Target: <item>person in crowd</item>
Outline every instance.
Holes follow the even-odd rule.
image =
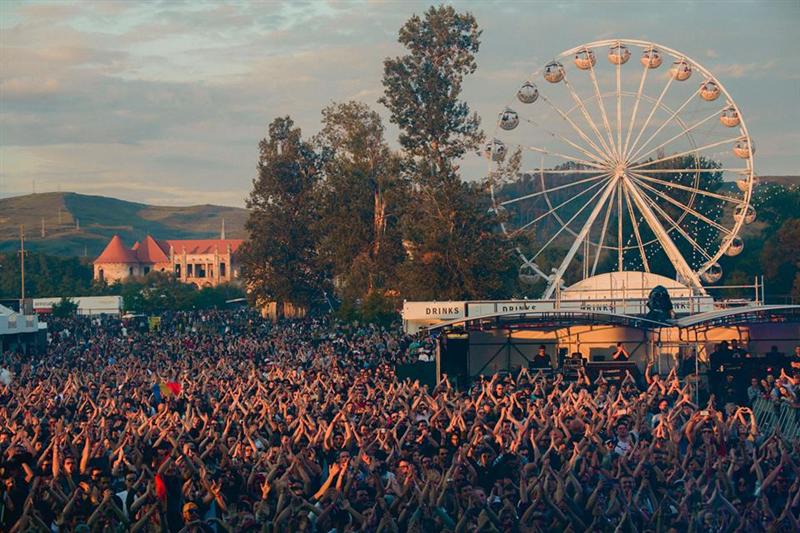
[[[747,391],[748,400],[751,406],[752,406],[757,398],[764,397],[764,391],[761,386],[757,377],[752,377],[750,381],[750,385],[748,386]]]
[[[552,363],[550,355],[547,353],[545,345],[540,345],[536,354],[535,355],[531,366],[536,369],[546,369],[551,368]]]
[[[714,398],[697,406],[692,385],[681,380],[674,369],[664,376],[649,372],[641,389],[629,375],[619,384],[591,378],[580,368],[572,381],[564,373],[525,368],[480,379],[458,391],[445,376],[432,389],[395,376],[394,365],[418,359],[417,350],[430,341],[405,336],[395,327],[344,324],[320,318],[270,324],[249,311],[167,313],[153,332],[112,318],[50,319],[51,342],[45,355],[29,357],[3,353],[14,374],[0,390],[0,531],[265,532],[388,532],[703,531],[800,531],[800,443],[776,432],[761,433],[753,409],[733,403],[722,405]],[[784,374],[766,384],[791,395],[800,385],[797,375]]]
[[[794,351],[790,359],[790,365],[792,369],[800,370],[800,345],[794,347]]]
[[[614,361],[625,362],[629,360],[630,358],[629,354],[621,342],[617,342],[615,351],[612,355],[611,359]]]

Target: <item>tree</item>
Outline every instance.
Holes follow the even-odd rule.
[[[63,318],[74,316],[77,312],[78,308],[78,304],[74,302],[71,298],[63,297],[60,300],[52,305],[51,312],[54,317]]]
[[[259,172],[247,203],[250,213],[246,226],[249,236],[242,250],[242,271],[249,296],[256,302],[276,301],[280,304],[288,302],[303,306],[311,305],[322,299],[326,273],[321,269],[317,251],[317,236],[311,231],[315,224],[316,211],[315,198],[315,186],[318,180],[320,160],[310,144],[302,139],[300,131],[289,117],[276,118],[269,126],[268,137],[260,142]]]
[[[788,218],[780,227],[776,233],[765,242],[762,250],[761,261],[764,274],[767,279],[767,286],[772,294],[790,295],[794,298],[800,298],[800,241],[800,218]]]
[[[383,137],[384,129],[379,115],[364,103],[351,102],[333,104],[322,111],[323,128],[314,140],[322,156],[323,177],[319,189],[320,212],[318,220],[320,255],[330,267],[339,295],[346,300],[359,300],[376,290],[383,291],[397,289],[395,267],[404,258],[397,221],[407,187],[400,175],[400,158],[390,150]]]
[[[481,33],[473,16],[468,13],[458,13],[450,6],[430,7],[422,18],[415,14],[399,31],[399,42],[407,48],[406,55],[385,59],[383,83],[385,91],[380,101],[389,108],[391,121],[400,127],[400,143],[404,150],[404,168],[413,186],[411,201],[402,218],[404,241],[408,257],[399,269],[405,298],[487,298],[507,296],[512,287],[515,270],[512,245],[496,231],[496,220],[487,214],[490,204],[485,187],[464,184],[461,180],[457,160],[468,151],[477,149],[483,139],[480,120],[460,98],[463,79],[477,69],[475,55],[479,49]]]
[[[38,252],[26,254],[25,263],[26,297],[42,297],[73,296],[86,295],[92,293],[92,267],[88,262],[76,257],[67,258],[49,255]],[[0,298],[19,298],[21,291],[20,263],[18,253],[0,253]]]
[[[459,100],[464,76],[475,72],[477,66],[475,55],[479,49],[481,32],[473,15],[457,13],[451,6],[430,7],[423,18],[413,15],[399,31],[399,42],[410,51],[404,56],[385,59],[384,64],[384,96],[379,99],[391,112],[391,121],[400,127],[400,143],[408,155],[407,164],[411,165],[417,183],[436,187],[444,180],[459,180],[452,167],[453,161],[463,156],[467,151],[476,149],[483,138],[479,117],[470,111],[468,104]]]

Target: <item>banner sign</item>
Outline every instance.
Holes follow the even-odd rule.
[[[646,299],[603,299],[587,300],[561,300],[557,309],[555,300],[521,300],[486,302],[470,302],[466,304],[467,317],[471,318],[502,313],[506,313],[534,311],[553,311],[557,310],[570,311],[578,310],[635,316],[644,315],[648,312]],[[704,312],[713,310],[713,301],[711,297],[682,298],[672,298],[673,310],[677,315]]]
[[[465,301],[447,302],[437,302],[404,302],[403,311],[403,320],[431,320],[440,321],[451,320],[465,317]]]

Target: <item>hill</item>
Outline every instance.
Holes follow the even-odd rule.
[[[19,227],[24,224],[27,249],[56,255],[97,257],[114,233],[118,234],[129,246],[149,234],[161,239],[206,238],[219,236],[224,217],[227,238],[246,238],[244,224],[248,215],[247,210],[241,208],[211,205],[176,207],[150,205],[101,196],[92,196],[66,192],[53,192],[0,199],[0,251],[16,251],[19,247]],[[41,231],[44,224],[44,237]]]
[[[784,175],[780,176],[759,176],[759,180],[763,183],[767,183],[775,185],[779,185],[783,186],[792,187],[800,186],[800,176],[790,175]]]

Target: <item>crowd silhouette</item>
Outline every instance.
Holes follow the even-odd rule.
[[[407,337],[397,328],[342,324],[325,318],[269,323],[248,310],[165,314],[157,330],[111,318],[51,319],[49,347],[43,355],[2,354],[9,384],[0,384],[1,531],[287,531],[352,532],[737,531],[800,531],[800,445],[776,432],[761,433],[747,398],[768,393],[757,380],[743,402],[732,398],[696,405],[692,382],[683,381],[675,370],[662,377],[648,367],[642,387],[629,376],[617,385],[579,370],[577,380],[566,380],[563,374],[535,368],[479,378],[466,390],[455,390],[445,378],[432,389],[396,377],[395,364],[416,361],[419,348],[432,348],[432,339]],[[800,391],[797,373],[773,377],[790,396]]]

